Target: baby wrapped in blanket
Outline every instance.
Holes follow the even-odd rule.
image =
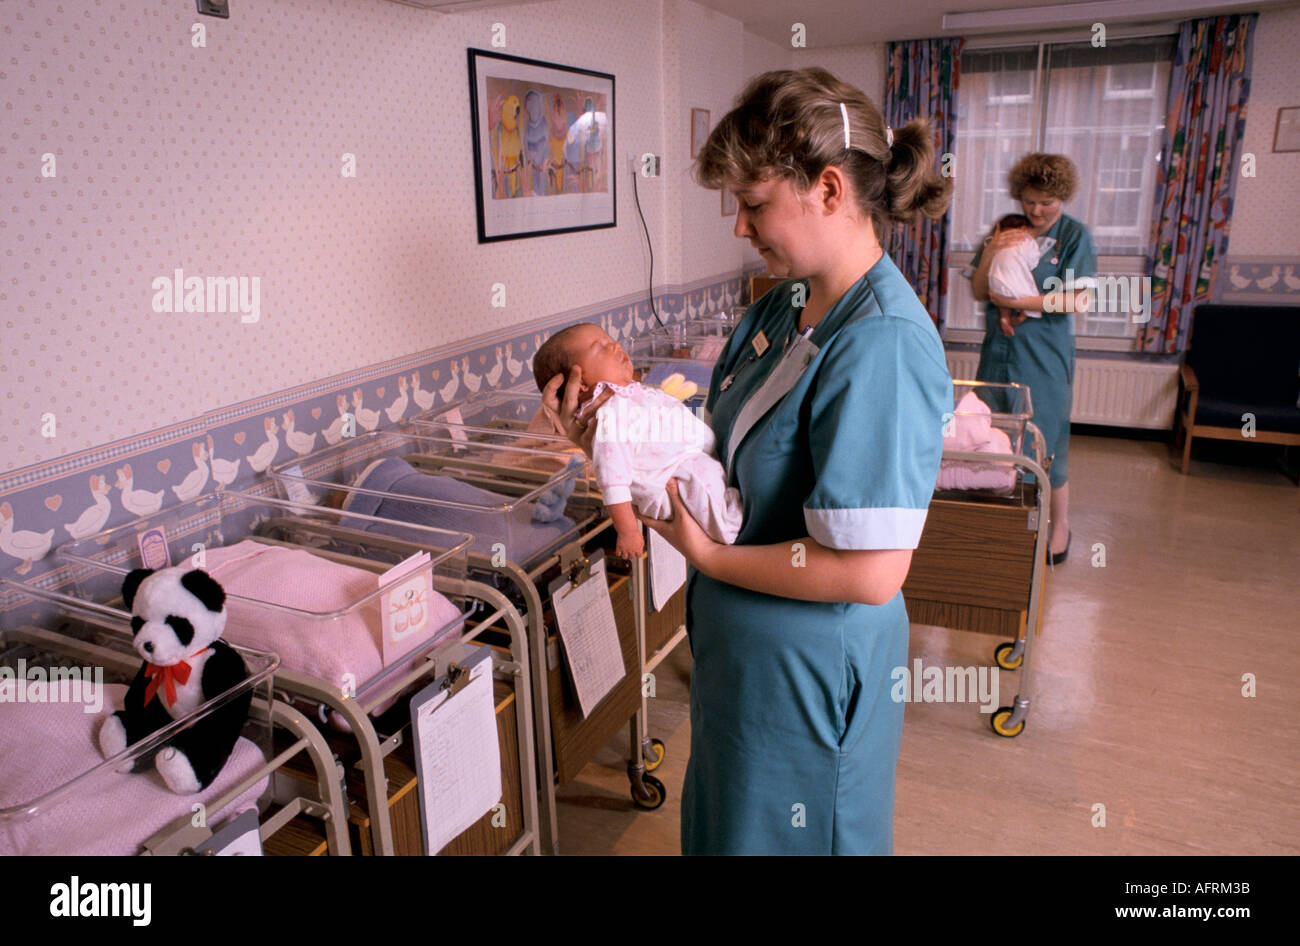
[[[1013,453],[1012,445],[1007,433],[993,425],[991,408],[973,391],[967,391],[956,407],[951,428],[945,431],[943,446],[945,450],[953,450],[1004,455]],[[974,464],[968,461],[943,459],[935,488],[942,489],[971,490],[983,489],[1004,492],[1011,490],[1015,486],[1016,468],[1005,463]]]
[[[742,523],[742,507],[738,490],[726,486],[724,469],[714,456],[715,442],[712,430],[681,402],[662,390],[634,382],[630,356],[597,325],[585,323],[567,328],[551,337],[536,353],[532,369],[540,390],[557,374],[567,375],[575,363],[583,369],[579,416],[587,416],[603,391],[609,389],[615,395],[594,412],[598,427],[591,452],[595,476],[618,534],[617,555],[630,558],[644,554],[644,537],[632,507],[648,518],[669,519],[673,515],[666,489],[669,479],[677,479],[682,503],[716,542],[734,543]]]
[[[575,529],[575,522],[564,514],[583,461],[574,457],[553,484],[527,502],[465,483],[453,477],[425,474],[400,457],[390,457],[370,463],[352,484],[360,491],[349,491],[341,507],[347,512],[392,521],[388,523],[363,523],[360,528],[404,537],[402,522],[470,533],[474,538],[472,551],[491,556],[495,544],[504,542],[509,559],[524,563]],[[344,520],[345,524],[357,526],[358,520]]]

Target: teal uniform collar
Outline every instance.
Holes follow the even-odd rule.
[[[846,291],[817,323],[810,335],[797,335],[798,318],[794,307],[790,305],[776,323],[780,339],[792,339],[787,349],[773,351],[780,359],[776,366],[760,385],[749,396],[736,415],[727,444],[726,468],[729,481],[734,477],[734,459],[741,444],[750,431],[795,387],[822,348],[845,326],[872,313],[876,308],[864,304],[872,291],[873,280],[892,275],[889,270],[898,271],[888,253],[882,253],[881,258]],[[797,280],[806,286],[808,280]]]

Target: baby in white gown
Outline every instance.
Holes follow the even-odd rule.
[[[988,286],[992,293],[1011,298],[1041,295],[1032,272],[1041,259],[1041,251],[1033,235],[1030,221],[1021,214],[1008,214],[998,221],[999,232],[1017,231],[1022,235],[1019,241],[997,252],[991,261],[988,272]],[[1021,313],[1028,318],[1041,318],[1042,312],[1034,310],[1025,310]],[[999,308],[1000,317],[1007,318],[1013,310]]]
[[[677,478],[679,496],[687,509],[716,542],[733,543],[741,527],[742,513],[738,490],[726,486],[724,469],[714,455],[715,441],[712,430],[679,400],[659,389],[635,382],[630,356],[596,324],[584,323],[564,329],[549,339],[535,354],[532,370],[540,390],[557,374],[567,375],[575,363],[582,368],[579,416],[585,416],[602,391],[610,388],[615,395],[595,412],[597,428],[591,452],[595,476],[618,533],[617,554],[631,559],[645,552],[641,526],[632,511],[633,505],[646,518],[671,519],[671,507],[666,490],[669,479]]]

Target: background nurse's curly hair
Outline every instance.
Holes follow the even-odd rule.
[[[912,222],[918,212],[936,219],[944,213],[951,198],[952,182],[934,172],[935,147],[929,122],[920,118],[894,130],[893,148],[886,144],[885,123],[878,109],[863,92],[820,68],[769,71],[752,79],[737,98],[735,107],[719,121],[701,150],[694,167],[696,181],[706,188],[743,187],[771,177],[790,180],[800,191],[807,190],[827,166],[839,166],[853,183],[859,209],[871,219],[878,239],[882,239],[892,224]],[[841,101],[848,112],[852,149],[845,150]]]
[[[1013,200],[1020,200],[1025,189],[1034,189],[1063,202],[1068,201],[1077,191],[1079,180],[1078,170],[1072,161],[1064,155],[1040,153],[1031,153],[1021,158],[1013,167],[1008,175],[1010,195]]]

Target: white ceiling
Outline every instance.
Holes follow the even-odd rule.
[[[694,0],[694,2],[742,22],[749,31],[778,44],[790,43],[793,23],[805,24],[808,49],[900,40],[976,34],[980,29],[943,30],[942,15],[994,10],[1061,7],[1047,18],[1051,26],[1072,26],[1071,17],[1084,28],[1097,21],[1112,25],[1145,21],[1176,20],[1214,12],[1250,11],[1277,5],[1292,5],[1293,0],[1256,0],[1247,4],[1229,0],[1113,0],[1104,3],[1093,0],[868,0]],[[995,31],[1006,32],[1006,26]]]

